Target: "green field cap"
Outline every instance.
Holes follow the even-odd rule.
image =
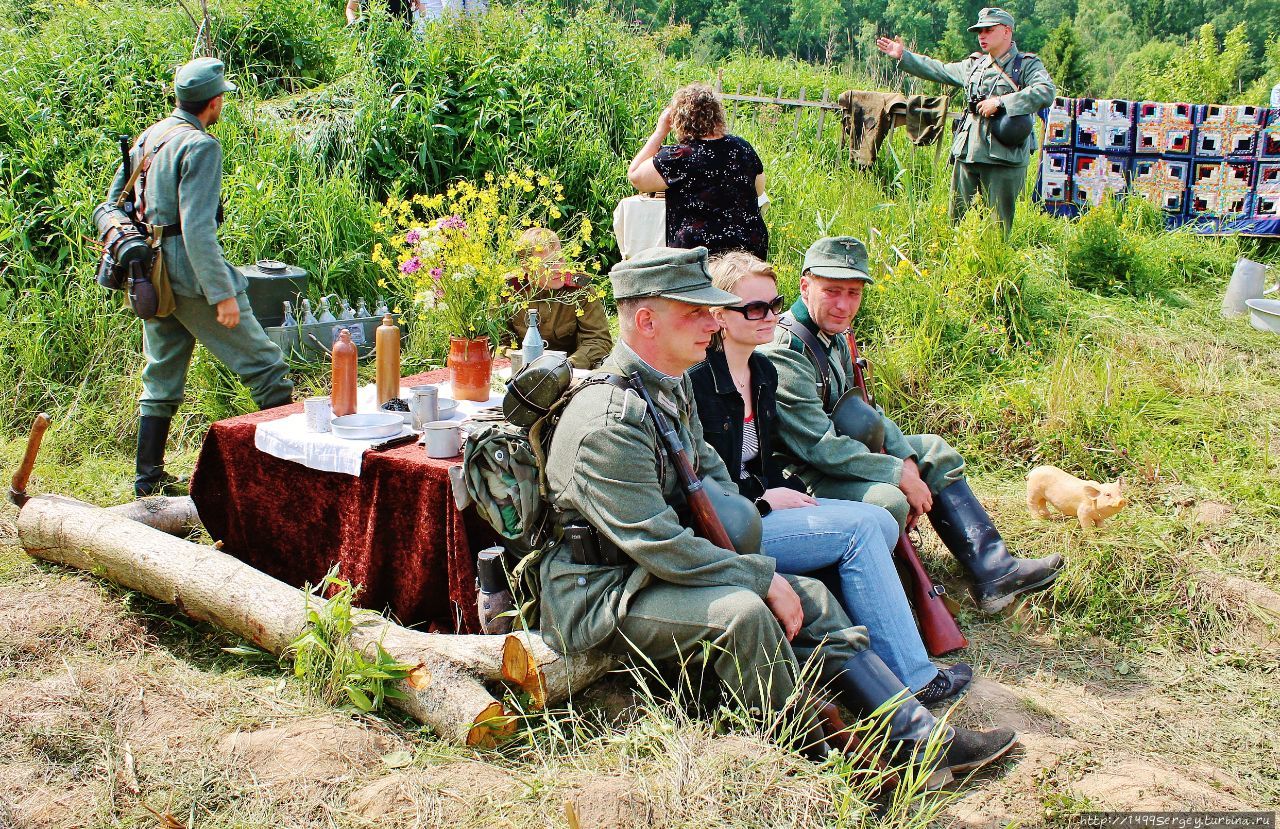
[[[806,252],[802,271],[821,277],[844,280],[855,279],[870,283],[874,281],[869,274],[867,249],[864,244],[854,237],[845,236],[841,237],[824,237],[813,243]]]
[[[175,76],[175,93],[177,100],[189,102],[205,101],[223,93],[236,91],[237,87],[225,78],[225,66],[219,59],[206,57],[193,60],[179,68]]]
[[[708,253],[706,248],[681,249],[660,247],[643,252],[635,257],[618,263],[609,271],[615,299],[659,296],[685,303],[708,306],[724,306],[738,303],[741,298],[713,286],[707,267]]]
[[[1013,16],[1003,9],[996,7],[989,7],[981,9],[977,22],[969,27],[969,32],[1002,24],[1014,28],[1015,22]]]

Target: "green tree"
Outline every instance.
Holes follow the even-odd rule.
[[[1057,28],[1053,30],[1040,53],[1044,63],[1062,94],[1073,97],[1084,95],[1089,91],[1089,77],[1088,62],[1071,21],[1064,18]]]
[[[1200,29],[1198,37],[1191,40],[1170,68],[1170,83],[1175,96],[1180,100],[1204,103],[1228,103],[1238,92],[1242,69],[1249,55],[1249,45],[1244,24],[1239,24],[1227,33],[1220,47],[1214,24],[1206,23]]]

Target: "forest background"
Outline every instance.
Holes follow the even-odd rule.
[[[1280,82],[1280,2],[1276,0],[1230,0],[1218,4],[1199,0],[1015,0],[1002,4],[1017,20],[1015,37],[1021,49],[1040,53],[1063,95],[1203,103],[1249,103],[1267,105],[1270,87]],[[739,49],[795,57],[883,77],[888,70],[873,44],[878,35],[900,36],[911,48],[945,60],[959,60],[976,48],[966,29],[989,2],[982,0],[649,0],[607,0],[610,9],[643,25],[685,27],[684,46],[694,57],[711,62]]]

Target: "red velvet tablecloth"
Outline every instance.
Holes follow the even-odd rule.
[[[417,443],[364,455],[360,477],[316,470],[265,454],[254,447],[256,424],[300,412],[301,403],[214,422],[206,435],[191,482],[191,493],[202,521],[213,539],[223,541],[221,550],[291,585],[318,584],[335,562],[342,577],[363,587],[357,603],[374,611],[388,609],[399,622],[441,632],[479,632],[475,598],[474,546],[489,543],[495,536],[482,521],[468,519],[455,508],[447,470],[461,459],[432,460]],[[444,382],[444,370],[408,377],[402,385]]]

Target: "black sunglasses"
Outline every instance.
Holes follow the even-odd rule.
[[[756,321],[765,319],[769,312],[779,316],[783,311],[785,306],[785,300],[783,296],[779,295],[769,302],[761,301],[755,301],[737,306],[725,306],[726,310],[734,311],[742,314],[746,320]]]

